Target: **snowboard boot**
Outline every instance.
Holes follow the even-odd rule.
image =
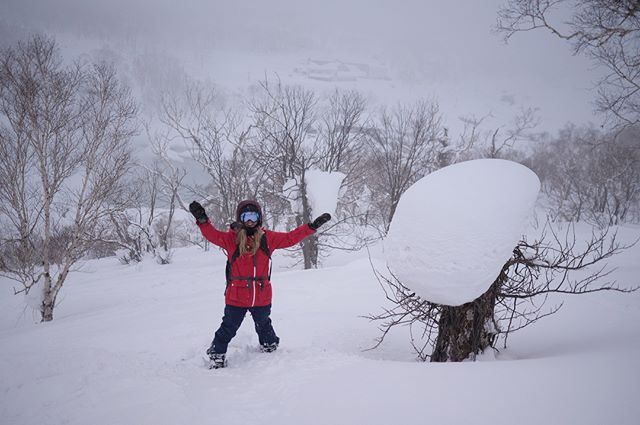
[[[210,361],[209,362],[209,369],[216,369],[223,368],[227,366],[226,356],[225,353],[210,353],[209,356]]]
[[[276,351],[276,350],[278,347],[278,343],[276,342],[272,343],[265,343],[261,345],[260,350],[261,352],[268,353]]]

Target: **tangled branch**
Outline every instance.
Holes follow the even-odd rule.
[[[509,335],[558,312],[562,306],[562,302],[552,306],[547,305],[553,294],[568,294],[575,295],[606,291],[626,293],[637,291],[640,286],[621,286],[615,280],[611,280],[611,274],[615,269],[608,266],[606,260],[633,246],[636,242],[626,245],[620,243],[615,232],[607,230],[593,231],[589,240],[582,244],[577,240],[574,225],[568,225],[563,234],[548,222],[539,239],[532,242],[522,239],[514,249],[512,256],[504,265],[499,276],[491,287],[492,299],[489,304],[493,309],[493,324],[496,337],[490,344],[494,348],[501,336],[506,348]],[[441,319],[444,310],[449,307],[433,303],[423,299],[405,285],[388,269],[388,274],[383,274],[374,269],[376,278],[392,307],[383,309],[381,313],[364,316],[372,321],[379,322],[380,335],[375,339],[375,344],[369,349],[375,349],[383,343],[387,335],[396,327],[409,326],[412,346],[421,361],[431,359],[442,326]]]

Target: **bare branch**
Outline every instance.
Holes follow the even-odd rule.
[[[510,0],[499,10],[496,28],[508,41],[515,33],[543,29],[572,44],[575,54],[584,54],[609,73],[597,83],[599,96],[597,103],[599,111],[609,115],[613,121],[614,129],[640,123],[640,51],[638,47],[640,38],[640,5],[637,0],[588,0],[577,2],[571,2],[564,0]],[[569,13],[571,17],[565,22],[556,22],[564,13]]]
[[[43,295],[41,309],[42,321],[52,320],[57,296],[68,275],[77,263],[101,236],[104,229],[101,223],[111,211],[122,207],[123,178],[129,172],[130,158],[129,140],[136,132],[135,120],[137,111],[128,90],[118,82],[112,67],[104,64],[82,67],[78,65],[64,66],[53,40],[40,36],[35,36],[27,42],[19,43],[3,52],[0,62],[0,168],[0,221],[4,226],[1,235],[2,259],[0,263],[3,273],[22,283],[25,293],[37,284]]]
[[[500,274],[490,289],[475,301],[459,307],[448,307],[433,304],[421,299],[390,272],[384,276],[373,268],[376,278],[393,307],[383,309],[382,313],[367,316],[369,320],[381,322],[381,333],[372,348],[378,347],[394,327],[410,325],[422,329],[422,335],[418,338],[411,329],[411,343],[420,360],[436,361],[466,358],[463,351],[462,358],[454,351],[461,347],[452,347],[452,342],[467,338],[474,340],[483,337],[488,338],[477,346],[481,349],[488,346],[495,347],[498,337],[502,337],[506,346],[509,335],[559,311],[561,303],[547,309],[546,304],[552,294],[576,295],[608,291],[627,293],[637,291],[640,286],[619,286],[616,282],[607,280],[614,269],[607,267],[606,260],[632,246],[621,244],[617,241],[615,232],[611,234],[606,230],[593,230],[591,238],[585,241],[578,241],[573,226],[567,226],[563,234],[548,222],[539,240],[531,243],[523,239],[514,250],[513,255],[504,265]],[[489,326],[486,322],[487,317],[493,323]]]

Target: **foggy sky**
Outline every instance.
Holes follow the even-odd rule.
[[[413,96],[436,97],[451,120],[470,113],[482,115],[525,107],[539,107],[544,129],[555,130],[568,121],[583,123],[597,120],[592,113],[595,94],[591,89],[598,75],[585,58],[572,56],[568,45],[543,32],[518,34],[507,46],[492,30],[501,0],[440,2],[435,0],[377,1],[307,1],[285,0],[231,2],[218,0],[162,1],[121,0],[107,1],[67,0],[0,0],[0,34],[7,40],[24,31],[42,31],[61,37],[77,37],[94,42],[97,49],[101,43],[136,45],[138,49],[158,49],[185,62],[196,56],[201,58],[200,68],[192,71],[214,79],[224,85],[259,77],[261,73],[276,71],[286,79],[287,71],[308,58],[361,62],[381,66],[388,70],[392,81],[358,87],[370,92],[380,91],[380,99],[402,99]]]

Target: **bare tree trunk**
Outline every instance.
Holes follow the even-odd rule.
[[[45,273],[44,278],[43,296],[43,300],[41,306],[41,321],[44,322],[53,321],[53,312],[55,305],[55,298],[54,294],[52,290],[52,281],[51,277],[49,273]]]
[[[318,238],[315,234],[306,238],[301,242],[302,248],[304,268],[305,269],[317,268],[318,254]]]
[[[487,292],[472,302],[455,307],[449,306],[444,306],[439,320],[439,331],[434,350],[431,357],[431,362],[460,362],[482,353],[493,344],[497,334],[494,318],[494,312],[498,290],[501,284],[499,278],[490,288]],[[503,271],[501,276],[506,276]]]
[[[392,199],[390,207],[390,210],[387,219],[385,227],[385,232],[388,232],[393,218],[395,214],[399,201],[399,197],[398,199]]]
[[[51,238],[51,219],[50,212],[51,202],[48,195],[45,196],[44,213],[44,233],[42,253],[42,264],[44,276],[43,295],[42,294],[43,300],[41,308],[41,321],[45,322],[53,320],[53,309],[55,305],[55,298],[52,291],[52,285],[50,253],[49,247]],[[47,182],[43,181],[43,187],[49,187]]]
[[[50,293],[43,302],[41,308],[42,319],[40,320],[43,322],[48,322],[53,320],[53,313],[55,302],[56,301],[51,298]]]
[[[314,234],[302,241],[302,248],[304,264],[304,269],[316,268],[318,261],[318,237]],[[302,218],[299,224],[308,223],[312,220],[311,213],[312,213],[307,190],[307,185],[305,177],[305,171],[302,172],[302,181],[300,185],[300,194],[302,206]]]

